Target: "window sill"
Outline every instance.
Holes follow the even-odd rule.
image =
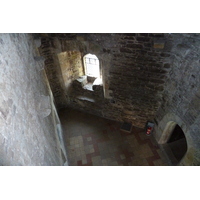
[[[94,103],[96,101],[94,99],[83,96],[78,96],[77,99],[87,101]]]

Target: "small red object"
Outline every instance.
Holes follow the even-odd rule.
[[[154,124],[150,122],[148,122],[146,128],[146,134],[149,135],[150,135],[153,129]]]

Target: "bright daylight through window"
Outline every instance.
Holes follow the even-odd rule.
[[[87,54],[84,58],[85,70],[85,74],[88,76],[99,78],[100,78],[99,62],[98,58],[94,55],[92,54]]]

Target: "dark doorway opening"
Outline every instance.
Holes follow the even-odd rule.
[[[174,129],[167,143],[170,150],[174,157],[172,164],[175,165],[177,165],[181,160],[185,154],[187,150],[187,142],[183,131],[179,125],[177,124]]]

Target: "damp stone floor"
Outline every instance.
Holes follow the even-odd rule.
[[[69,166],[168,166],[166,157],[159,147],[153,136],[146,136],[144,129],[133,127],[131,133],[128,133],[120,130],[122,123],[106,119],[85,113],[67,108],[68,109],[62,109],[59,113],[59,115],[63,129],[63,135],[65,142],[68,158]]]

